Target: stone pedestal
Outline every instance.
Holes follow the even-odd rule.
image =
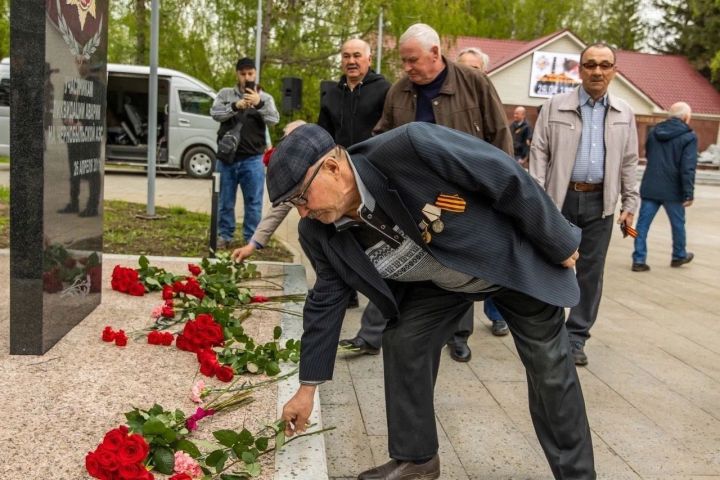
[[[105,126],[108,0],[25,0],[13,2],[11,12],[11,87],[10,98],[11,120],[11,186],[10,353],[15,354],[43,354],[101,302],[101,260],[103,225],[102,198]]]

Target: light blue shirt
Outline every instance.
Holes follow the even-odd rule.
[[[604,141],[604,126],[608,100],[607,93],[597,101],[593,100],[582,86],[578,89],[580,110],[582,121],[582,131],[571,178],[572,182],[602,183],[604,176],[605,146]]]

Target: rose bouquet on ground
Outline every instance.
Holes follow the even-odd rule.
[[[200,265],[188,264],[189,275],[176,275],[153,265],[143,255],[137,269],[116,266],[111,281],[114,290],[133,295],[143,295],[148,292],[162,290],[163,303],[153,310],[154,325],[141,334],[150,345],[170,346],[174,343],[178,349],[193,353],[198,360],[200,373],[231,384],[225,388],[209,387],[199,383],[193,389],[193,401],[199,404],[190,415],[180,410],[168,411],[158,404],[147,410],[136,408],[126,413],[127,427],[120,427],[94,451],[89,453],[85,463],[89,473],[97,478],[146,480],[157,474],[169,475],[171,480],[236,480],[258,475],[260,471],[259,457],[281,447],[285,442],[283,422],[276,422],[253,434],[245,428],[240,430],[224,429],[213,432],[214,443],[192,437],[202,426],[203,420],[224,411],[246,405],[253,401],[251,391],[286,378],[296,371],[280,376],[280,362],[299,362],[300,342],[292,339],[280,344],[281,327],[274,327],[272,341],[260,344],[246,333],[242,324],[255,310],[272,310],[297,315],[295,311],[285,309],[278,303],[303,301],[304,295],[265,296],[253,294],[250,283],[258,281],[260,275],[253,264],[235,264],[226,256],[212,262],[204,258]],[[127,343],[127,334],[108,325],[100,336],[105,341],[124,347]],[[253,384],[241,380],[242,373],[263,374],[273,378]],[[135,454],[120,456],[124,443],[137,442]],[[265,278],[267,285],[281,288]]]
[[[155,478],[149,471],[147,464],[150,447],[143,436],[135,433],[129,433],[129,429],[124,425],[107,432],[103,440],[94,451],[88,453],[86,457],[86,469],[92,477],[100,479],[141,480],[151,480]]]
[[[284,433],[284,422],[277,421],[254,433],[244,428],[240,430],[223,429],[212,432],[215,441],[193,440],[189,438],[199,428],[198,423],[201,419],[235,407],[245,405],[252,401],[248,389],[257,388],[259,383],[240,392],[233,392],[230,398],[220,399],[228,391],[223,391],[204,408],[199,407],[193,415],[188,416],[180,410],[168,411],[158,404],[147,410],[137,408],[125,413],[128,426],[121,426],[108,432],[99,446],[86,456],[86,469],[93,478],[115,480],[151,480],[155,478],[153,472],[171,476],[172,480],[192,480],[207,479],[238,480],[258,476],[261,472],[260,457],[276,450],[298,437],[286,441]],[[329,428],[311,432],[303,436],[319,434],[333,429]]]

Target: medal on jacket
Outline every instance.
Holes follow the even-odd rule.
[[[440,218],[442,211],[439,207],[428,203],[422,209],[423,220],[420,222],[419,227],[422,232],[421,235],[423,240],[427,245],[432,241],[432,236],[429,230],[430,229],[435,233],[440,233],[444,230],[444,225]]]
[[[449,195],[451,194],[442,194],[441,192],[438,196],[434,205],[441,209],[456,213],[464,213],[466,206],[466,201],[457,194]]]

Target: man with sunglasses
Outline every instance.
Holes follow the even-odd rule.
[[[614,50],[605,44],[597,43],[587,47],[581,54],[580,76],[583,84],[576,90],[556,95],[545,103],[537,120],[530,150],[530,173],[548,193],[566,218],[582,229],[582,240],[579,250],[580,256],[576,268],[577,281],[580,288],[580,303],[571,309],[567,322],[567,329],[576,365],[586,365],[588,361],[584,347],[597,316],[602,293],[604,266],[611,236],[615,209],[619,196],[621,200],[620,214],[617,223],[632,227],[634,214],[639,204],[636,169],[638,161],[638,140],[634,114],[627,102],[607,92],[616,72]]]
[[[579,380],[569,350],[563,307],[574,305],[580,297],[573,271],[580,239],[580,230],[565,219],[541,189],[508,154],[475,137],[446,127],[414,121],[344,150],[321,127],[311,124],[300,126],[279,144],[268,166],[268,194],[274,205],[289,204],[298,208],[300,242],[318,275],[304,306],[299,389],[283,410],[287,436],[304,432],[317,385],[332,378],[338,340],[347,304],[353,289],[365,294],[389,320],[382,341],[390,462],[359,474],[359,480],[396,479],[437,479],[440,475],[433,395],[443,346],[454,333],[460,320],[473,302],[492,297],[509,326],[528,376],[530,412],[554,477],[581,480],[595,478],[591,437]]]

